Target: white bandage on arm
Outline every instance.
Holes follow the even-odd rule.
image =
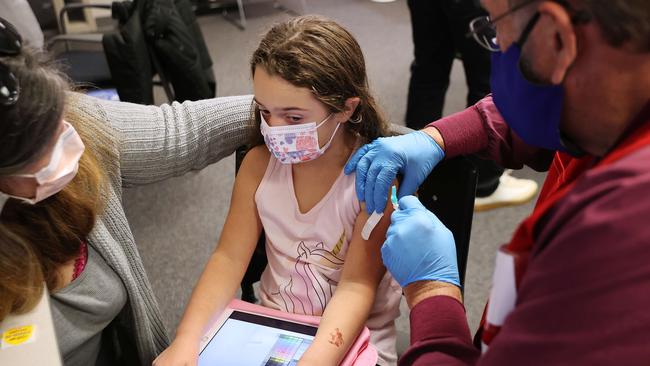
[[[362,230],[362,237],[364,240],[368,240],[372,232],[375,227],[379,222],[383,216],[384,214],[383,212],[379,213],[377,212],[373,212],[366,222]]]

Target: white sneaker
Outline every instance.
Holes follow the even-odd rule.
[[[517,205],[526,203],[535,197],[538,187],[536,181],[525,179],[519,179],[511,176],[512,170],[506,170],[501,176],[499,180],[499,184],[496,190],[490,195],[486,197],[476,197],[474,207],[475,211],[483,211],[506,206]]]

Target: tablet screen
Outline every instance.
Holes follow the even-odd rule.
[[[242,365],[285,366],[291,366],[296,365],[301,356],[312,342],[317,331],[316,327],[291,322],[238,311],[233,311],[200,354],[198,365],[203,366],[223,365],[234,366]]]

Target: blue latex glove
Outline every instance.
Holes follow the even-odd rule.
[[[356,168],[356,191],[358,199],[366,202],[366,209],[370,215],[373,211],[381,212],[385,209],[389,190],[399,171],[404,177],[399,188],[398,197],[413,194],[434,168],[444,157],[444,152],[436,142],[424,132],[418,131],[409,134],[392,137],[380,138],[360,148],[352,157],[345,167],[345,173],[350,175]]]
[[[406,196],[399,200],[400,210],[393,212],[391,219],[391,224],[387,232],[387,238],[381,249],[383,261],[388,270],[402,287],[416,281],[429,280],[445,282],[460,286],[459,274],[457,265],[455,241],[451,232],[435,215],[426,209],[415,196]]]

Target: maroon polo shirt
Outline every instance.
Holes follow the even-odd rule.
[[[650,146],[646,146],[602,169],[586,171],[568,194],[551,209],[539,226],[527,271],[520,285],[515,309],[507,318],[498,336],[483,355],[473,345],[463,305],[449,296],[437,296],[424,300],[412,309],[410,317],[411,329],[411,346],[400,359],[400,365],[644,365],[650,364]],[[477,152],[510,168],[519,168],[525,165],[543,171],[552,159],[552,152],[527,146],[505,125],[489,96],[473,107],[432,124],[440,131],[445,141],[447,157]],[[644,119],[650,123],[650,114]]]

